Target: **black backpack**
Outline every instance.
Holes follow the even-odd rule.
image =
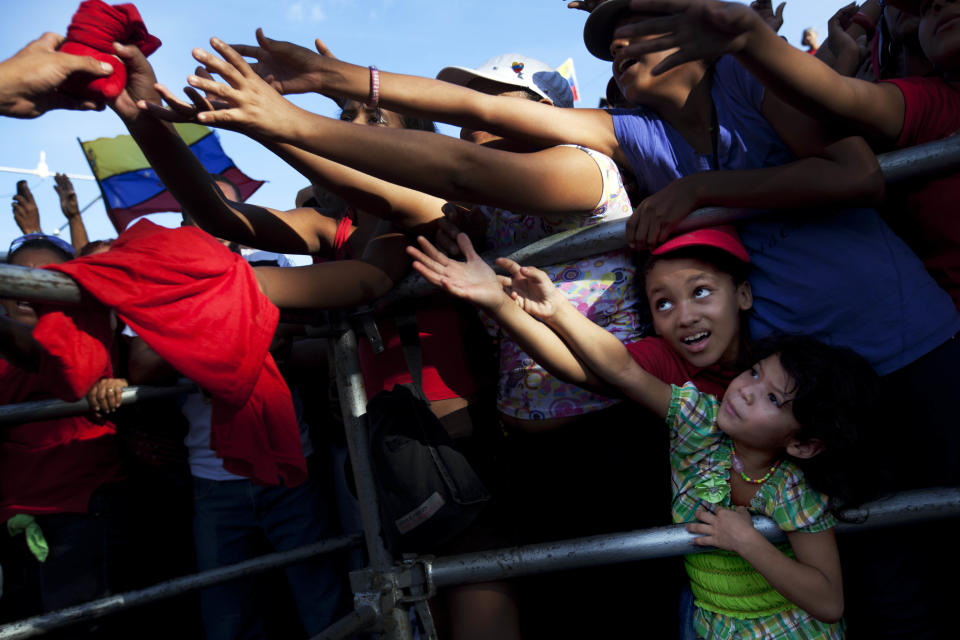
[[[371,458],[385,540],[393,555],[430,552],[465,531],[476,519],[490,498],[487,488],[431,410],[422,388],[422,353],[415,316],[411,313],[397,316],[395,320],[413,385],[396,385],[393,389],[376,394],[367,405]]]

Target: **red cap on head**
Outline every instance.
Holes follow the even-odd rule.
[[[651,255],[662,255],[683,248],[701,246],[712,247],[724,251],[746,263],[751,261],[734,227],[730,225],[723,225],[695,230],[671,238],[651,251]]]

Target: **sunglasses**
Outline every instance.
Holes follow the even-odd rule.
[[[8,251],[8,257],[18,250],[25,244],[34,241],[42,241],[47,242],[66,252],[73,257],[75,254],[73,246],[60,238],[42,233],[29,233],[13,240],[10,245]]]

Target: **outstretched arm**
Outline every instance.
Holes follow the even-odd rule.
[[[139,99],[158,103],[161,97],[155,88],[156,80],[151,67],[140,51],[134,46],[115,45],[117,55],[127,64],[128,75],[127,86],[111,106],[123,121],[163,183],[203,229],[216,236],[247,245],[278,252],[308,254],[323,251],[332,244],[333,232],[329,219],[317,215],[313,209],[305,208],[284,212],[254,205],[226,200],[204,167],[171,126],[141,111],[136,104]]]
[[[402,229],[419,233],[424,231],[424,226],[437,220],[442,215],[440,211],[445,201],[441,199],[379,179],[291,145],[254,137],[261,143],[293,167],[313,184],[321,185],[359,209],[392,222]],[[194,104],[189,104],[179,99],[163,85],[154,86],[167,104],[167,109],[153,103],[143,103],[147,111],[161,119],[176,122],[197,122],[197,113],[227,106],[201,96],[190,87],[187,92]],[[198,74],[210,77],[198,68]],[[292,212],[287,212],[283,218],[289,217]],[[332,237],[325,242],[332,244]]]
[[[478,130],[488,131],[542,148],[566,143],[584,145],[621,161],[610,115],[598,109],[561,109],[524,99],[491,96],[453,84],[428,78],[390,73],[380,71],[379,105],[394,111]],[[292,43],[268,39],[257,29],[258,46],[236,45],[240,54],[258,59],[253,69],[282,93],[319,92],[329,96],[368,102],[370,90],[370,69],[311,52]],[[322,41],[316,40],[318,50],[327,51]]]
[[[195,56],[228,82],[230,86],[197,76],[189,77],[190,84],[227,104],[229,108],[198,113],[199,122],[243,131],[261,139],[291,144],[383,179],[450,200],[484,203],[530,213],[548,213],[593,210],[602,196],[602,177],[593,160],[583,152],[569,147],[560,147],[532,153],[514,153],[497,150],[428,132],[358,126],[309,113],[288,102],[260,78],[234,49],[213,38],[212,44],[227,60],[221,59],[202,51],[195,51]]]
[[[331,308],[352,307],[370,302],[383,295],[409,270],[410,262],[404,251],[407,241],[406,235],[390,230],[389,222],[381,221],[377,234],[368,244],[360,260],[334,260],[314,265],[294,267],[254,267],[254,272],[263,293],[277,306],[283,308]]]
[[[703,534],[694,540],[695,545],[712,546],[738,553],[768,580],[771,586],[792,603],[819,620],[826,622],[840,621],[844,605],[840,560],[833,529],[812,533],[796,531],[786,533],[796,557],[795,561],[785,555],[754,528],[748,511],[742,506],[735,509],[719,509],[715,514],[700,508],[696,513],[698,522],[686,525],[689,532]]]
[[[791,46],[770,29],[757,14],[744,5],[716,0],[632,0],[630,6],[636,12],[669,13],[666,17],[652,18],[622,26],[616,32],[617,36],[635,38],[626,50],[627,55],[644,55],[651,52],[679,48],[654,68],[653,73],[660,73],[690,60],[709,59],[730,52],[767,87],[785,101],[815,118],[831,118],[868,136],[892,143],[900,136],[904,113],[904,99],[898,88],[890,83],[871,83],[841,75],[819,60]],[[658,36],[640,41],[639,36]]]
[[[548,372],[560,379],[582,387],[610,395],[618,392],[599,379],[543,320],[553,315],[559,306],[570,305],[548,279],[531,281],[521,273],[528,267],[521,267],[512,261],[502,258],[496,261],[510,276],[498,276],[488,264],[478,255],[466,234],[459,233],[456,240],[465,261],[454,260],[442,253],[423,237],[418,238],[421,249],[409,245],[407,252],[414,260],[413,267],[429,282],[477,306],[495,321],[528,354]]]

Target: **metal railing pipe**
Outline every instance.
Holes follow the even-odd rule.
[[[885,180],[888,184],[926,175],[930,175],[947,172],[953,172],[960,163],[960,136],[955,135],[944,139],[877,155],[877,159]]]
[[[394,566],[394,560],[382,537],[378,500],[371,462],[367,413],[367,400],[358,355],[356,332],[344,324],[342,333],[332,341],[331,348],[335,365],[339,400],[364,532],[369,568],[381,572],[389,571]],[[412,636],[407,608],[398,606],[382,613],[383,636],[388,640],[410,640]]]
[[[91,410],[86,397],[77,401],[69,402],[55,399],[29,402],[7,405],[0,405],[0,426],[85,414]],[[128,406],[138,402],[168,397],[197,390],[197,385],[193,383],[182,383],[171,387],[130,386],[123,389],[121,396],[121,406]]]
[[[270,554],[232,565],[166,581],[147,588],[118,594],[0,626],[0,640],[18,640],[31,637],[80,622],[97,618],[133,607],[143,605],[270,569],[277,568],[353,546],[360,541],[360,536],[355,534],[312,544],[288,551]]]
[[[0,264],[0,297],[31,301],[42,301],[74,304],[81,302],[81,290],[74,280],[65,274],[57,272],[14,265]]]
[[[442,587],[602,565],[606,565],[703,552],[711,549],[691,544],[696,535],[687,532],[683,524],[625,533],[604,535],[438,558],[431,564],[431,577],[436,587]],[[960,488],[938,488],[895,494],[846,513],[854,522],[842,522],[837,529],[844,534],[877,528],[960,516]],[[786,537],[769,518],[754,515],[754,525],[770,541],[782,541]]]

